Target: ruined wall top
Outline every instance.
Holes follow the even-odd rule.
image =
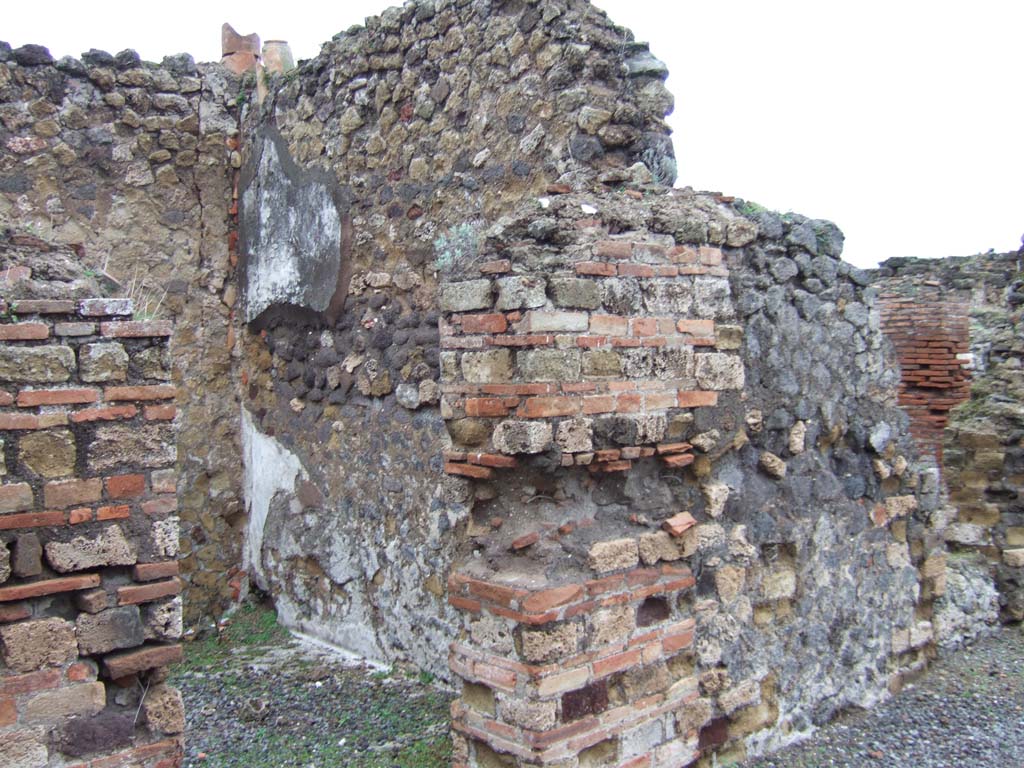
[[[555,184],[565,187],[642,180],[673,184],[676,174],[669,128],[664,120],[674,103],[664,85],[666,66],[603,13],[584,0],[486,1],[417,2],[387,12],[334,37],[318,56],[284,77],[270,77],[268,99],[248,117],[247,130],[255,139],[243,203],[242,249],[258,265],[253,272],[282,278],[260,286],[249,281],[247,320],[278,302],[325,311],[336,295],[316,293],[314,283],[345,281],[343,262],[373,262],[378,270],[405,260],[415,269],[433,255],[433,242],[453,224],[500,216],[514,202]],[[262,212],[283,199],[297,211],[291,223],[268,226]],[[323,232],[313,243],[306,233],[311,229]],[[282,266],[268,271],[269,261]]]

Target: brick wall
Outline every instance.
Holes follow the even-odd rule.
[[[970,333],[967,303],[954,295],[948,295],[938,286],[919,285],[910,295],[897,292],[885,292],[880,297],[883,331],[895,346],[901,369],[899,403],[909,416],[911,433],[923,452],[933,455],[941,465],[943,432],[948,423],[950,410],[970,396]]]
[[[72,765],[76,766],[125,765],[166,768],[180,763],[183,710],[179,692],[164,684],[167,665],[181,659],[181,623],[174,431],[176,387],[168,383],[170,323],[134,320],[130,299],[17,299],[18,284],[7,284],[0,307],[0,440],[3,446],[0,500],[0,764],[21,766]],[[18,266],[4,277],[31,278],[31,269]]]

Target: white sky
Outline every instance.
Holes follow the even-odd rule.
[[[930,0],[862,0],[855,2],[740,0],[596,0],[616,22],[633,30],[670,69],[669,89],[676,95],[676,112],[671,118],[681,183],[741,197],[772,208],[835,221],[847,235],[845,259],[866,267],[891,256],[943,256],[1018,249],[1024,226],[1024,68],[1020,38],[1024,25],[1024,4],[1016,0]],[[228,20],[240,33],[290,41],[297,59],[314,56],[324,40],[386,7],[386,0],[200,2],[185,0],[150,8],[140,2],[51,1],[43,8],[30,3],[8,3],[0,19],[0,38],[16,46],[31,42],[46,45],[56,57],[98,48],[114,53],[130,46],[149,61],[186,50],[201,62],[220,58],[220,24]]]

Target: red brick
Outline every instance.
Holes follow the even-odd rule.
[[[152,581],[179,575],[180,569],[179,562],[175,560],[150,563],[141,563],[133,566],[132,577],[137,581]]]
[[[507,259],[500,259],[482,263],[479,267],[479,271],[483,274],[502,274],[511,271],[511,262]]]
[[[474,662],[473,668],[475,675],[481,680],[489,683],[496,687],[509,691],[514,691],[516,683],[516,676],[514,672],[483,662]]]
[[[99,586],[101,578],[96,574],[84,574],[74,576],[49,579],[0,588],[0,602],[7,602],[58,593],[87,589]]]
[[[47,482],[44,487],[44,502],[47,507],[60,509],[76,505],[86,504],[100,501],[102,490],[102,480],[98,478],[84,480],[76,479]]]
[[[48,511],[44,512],[33,512],[0,516],[0,530],[14,530],[12,529],[63,525],[65,520],[64,513],[59,511]]]
[[[480,613],[482,606],[480,601],[474,600],[459,596],[453,595],[449,595],[448,600],[449,604],[456,609],[472,613]]]
[[[691,443],[681,442],[675,443],[661,443],[656,446],[657,453],[660,455],[665,454],[671,454],[682,453],[690,450],[692,447]]]
[[[54,325],[54,334],[60,336],[71,336],[76,337],[92,335],[96,333],[97,328],[94,323],[84,322],[61,322]]]
[[[588,415],[613,412],[615,410],[616,400],[614,396],[591,396],[589,397],[584,397],[582,410],[584,414]]]
[[[678,246],[670,250],[669,255],[670,259],[675,263],[690,264],[696,263],[698,258],[698,251],[692,246],[685,245]]]
[[[616,405],[616,411],[619,413],[638,413],[642,408],[642,400],[643,396],[639,394],[626,393],[618,394]]]
[[[50,329],[48,325],[44,323],[26,322],[21,323],[7,324],[0,324],[0,340],[19,341],[48,339],[50,333]]]
[[[162,581],[144,585],[134,585],[124,586],[117,589],[118,605],[133,605],[148,602],[162,598],[179,594],[181,590],[181,583],[179,579],[175,578],[166,581]]]
[[[615,276],[617,273],[616,265],[607,263],[590,261],[584,261],[575,263],[575,269],[576,273],[581,275],[602,276]]]
[[[676,407],[676,394],[669,392],[664,393],[650,393],[645,396],[645,407],[648,411],[657,410],[662,410]]]
[[[673,454],[673,455],[662,456],[662,462],[667,466],[675,468],[682,468],[690,465],[695,461],[695,457],[691,454]]]
[[[588,469],[592,472],[610,473],[628,471],[632,466],[631,460],[622,460],[588,465]]]
[[[500,334],[505,332],[508,326],[508,322],[505,316],[499,313],[492,314],[473,314],[461,316],[461,325],[463,332],[468,334],[475,333]]]
[[[97,521],[102,521],[118,519],[126,519],[131,517],[131,508],[127,505],[117,505],[115,506],[102,506],[97,509],[96,516]]]
[[[542,612],[575,601],[583,596],[583,586],[573,584],[532,593],[520,602],[521,610],[533,613]]]
[[[68,512],[68,524],[72,525],[76,525],[92,521],[93,517],[93,510],[88,507],[82,507],[84,508],[73,509]]]
[[[518,410],[520,416],[526,418],[545,418],[559,416],[573,415],[579,413],[581,409],[581,399],[574,397],[533,397],[525,400]]]
[[[552,394],[558,391],[558,384],[532,383],[527,384],[487,384],[482,387],[482,391],[488,394],[513,396],[520,395],[537,395]]]
[[[510,407],[514,407],[518,402],[516,398],[510,403],[509,399],[501,398],[468,398],[465,403],[465,409],[467,416],[474,417],[503,417],[507,415]]]
[[[532,335],[498,335],[487,337],[487,343],[494,346],[513,346],[517,347],[528,346],[547,346],[554,342],[554,336],[550,334],[534,334]]]
[[[146,515],[153,516],[170,514],[177,511],[177,497],[173,495],[167,495],[154,498],[143,502],[141,506],[143,511]]]
[[[11,696],[43,690],[50,690],[58,687],[61,682],[61,673],[59,669],[48,669],[19,675],[0,677],[0,695]]]
[[[515,601],[528,594],[526,590],[477,579],[470,579],[468,583],[469,594],[488,602],[508,607],[512,607]]]
[[[642,346],[640,339],[630,338],[612,338],[611,343],[613,347],[621,347],[634,348]]]
[[[17,720],[17,708],[14,698],[0,698],[0,727],[5,727],[15,724]]]
[[[113,386],[105,388],[105,400],[110,401],[144,401],[170,399],[175,397],[177,389],[172,385],[142,385],[140,386]]]
[[[91,664],[84,662],[78,662],[71,665],[67,670],[66,675],[66,679],[71,682],[82,682],[95,680],[96,673]]]
[[[636,336],[652,336],[657,334],[659,330],[659,322],[657,318],[651,317],[634,317],[632,320],[632,333]]]
[[[524,549],[536,543],[540,540],[540,532],[534,531],[517,538],[511,542],[510,549],[517,550]]]
[[[19,621],[32,615],[32,611],[28,603],[16,603],[8,605],[0,605],[0,623],[6,623],[14,621]]]
[[[106,493],[109,498],[132,498],[140,496],[145,493],[145,476],[141,474],[131,474],[127,475],[111,476],[105,479]]]
[[[674,266],[655,266],[654,268],[656,277],[677,277],[679,273],[678,267]]]
[[[694,635],[693,631],[683,633],[670,636],[663,638],[662,645],[665,654],[671,654],[689,647],[692,645]]]
[[[609,336],[625,336],[628,332],[628,318],[612,315],[592,315],[590,319],[590,332],[593,334]]]
[[[678,332],[698,336],[713,336],[715,332],[714,322],[712,320],[696,319],[679,319],[676,324]]]
[[[0,416],[0,431],[11,430],[32,430],[40,428],[40,420],[39,416],[33,414],[19,413],[2,413]]]
[[[622,264],[618,266],[618,275],[625,276],[643,278],[653,277],[655,273],[654,267],[640,264]]]
[[[607,385],[609,392],[635,391],[638,387],[638,383],[634,381],[610,381]]]
[[[173,645],[149,645],[138,649],[110,654],[104,657],[103,664],[109,677],[113,680],[151,669],[165,666],[181,661],[183,656],[181,644]]]
[[[718,393],[713,391],[679,391],[677,398],[678,407],[687,408],[717,405]]]
[[[70,420],[75,423],[82,423],[102,420],[106,421],[120,419],[133,418],[139,413],[135,405],[128,405],[126,406],[116,406],[87,409],[73,413]]]
[[[635,649],[608,657],[608,658],[596,661],[593,664],[594,678],[604,677],[632,666],[638,665],[641,660],[642,653],[639,649]]]
[[[701,264],[709,266],[716,266],[722,264],[722,253],[720,249],[716,247],[704,246],[700,246],[698,254],[699,260]]]
[[[470,453],[467,458],[470,463],[489,467],[508,468],[516,467],[517,463],[515,457],[498,454],[488,453]]]
[[[4,390],[0,390],[0,406],[11,406],[14,402],[14,396]]]
[[[493,470],[487,467],[469,464],[453,462],[446,462],[444,466],[444,470],[447,474],[464,476],[476,479],[490,479],[493,475]]]
[[[173,327],[171,322],[167,321],[110,321],[101,323],[101,335],[109,337],[122,338],[167,337],[172,334]]]
[[[177,414],[177,409],[175,405],[155,405],[144,407],[144,418],[149,421],[158,420],[173,420]]]
[[[661,527],[675,537],[681,536],[686,531],[690,528],[696,525],[696,521],[689,512],[681,512],[664,521]]]
[[[18,394],[17,403],[19,407],[32,407],[44,405],[80,404],[96,402],[99,400],[100,393],[98,389],[90,388],[80,388],[76,389],[57,389],[23,390]]]
[[[77,307],[74,301],[66,300],[52,300],[38,299],[36,300],[18,300],[12,304],[12,308],[15,313],[24,315],[37,314],[71,314],[77,312]]]
[[[608,336],[578,336],[576,339],[577,346],[583,348],[590,348],[603,347],[608,345],[609,341]]]

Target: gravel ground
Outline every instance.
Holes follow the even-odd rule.
[[[186,660],[174,672],[172,681],[183,693],[187,720],[185,768],[403,768],[448,768],[451,759],[448,729],[450,693],[436,687],[428,677],[377,669],[347,659],[318,645],[290,637],[274,623],[272,612],[251,607],[237,613],[221,637],[198,641],[186,646]]]
[[[848,714],[816,732],[811,739],[768,756],[743,763],[743,768],[1006,768],[1024,768],[1024,630],[1019,626],[1005,628],[969,647],[942,653],[922,678],[885,703],[869,711]]]
[[[251,606],[238,612],[218,637],[187,645],[186,661],[175,670],[172,681],[183,691],[188,722],[185,768],[449,768],[451,747],[447,734],[448,706],[453,694],[437,687],[428,677],[378,670],[340,658],[336,653],[290,637],[275,623],[272,611]],[[716,763],[744,768],[1024,768],[1024,628],[1005,628],[967,648],[943,653],[924,677],[872,711],[849,713],[816,732],[812,738],[768,756],[740,764]]]

